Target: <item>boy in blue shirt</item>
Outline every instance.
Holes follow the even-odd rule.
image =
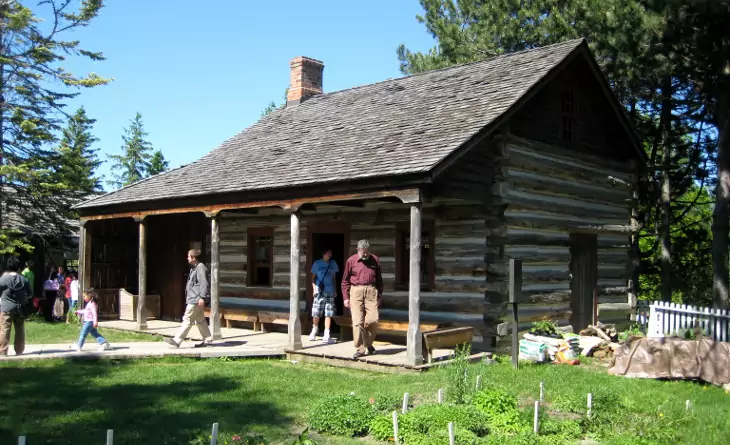
[[[331,343],[330,333],[331,319],[335,314],[336,278],[336,274],[340,271],[335,261],[331,259],[332,255],[331,249],[326,249],[323,254],[323,257],[313,263],[311,271],[313,278],[313,295],[314,293],[312,309],[313,325],[312,330],[309,336],[309,341],[314,341],[318,333],[318,325],[321,317],[325,316],[325,327],[324,334],[322,338],[322,343]]]

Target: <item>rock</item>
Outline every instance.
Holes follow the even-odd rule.
[[[600,349],[593,352],[593,357],[600,359],[606,358],[608,355],[608,353],[604,350]]]

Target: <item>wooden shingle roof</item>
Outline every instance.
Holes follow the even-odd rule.
[[[78,205],[81,210],[135,202],[152,201],[226,193],[279,189],[397,175],[427,173],[468,140],[505,113],[585,42],[582,38],[536,49],[496,57],[481,61],[315,96],[300,104],[275,111],[193,163],[144,180]]]

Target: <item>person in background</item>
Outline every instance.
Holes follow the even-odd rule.
[[[11,256],[6,262],[6,270],[0,277],[0,356],[7,356],[9,347],[11,328],[15,330],[14,346],[15,354],[20,356],[24,351],[25,343],[24,320],[28,314],[27,302],[32,296],[29,281],[22,275],[18,273],[20,262],[16,257]]]
[[[175,348],[179,348],[182,342],[186,337],[193,325],[197,325],[203,341],[195,345],[195,347],[204,347],[212,344],[212,336],[205,317],[205,305],[210,302],[210,289],[206,266],[200,261],[201,251],[197,249],[188,251],[187,260],[190,267],[190,270],[186,287],[186,307],[183,315],[182,324],[178,333],[174,338],[163,337],[164,341]]]
[[[104,351],[110,349],[110,344],[98,331],[98,307],[97,296],[93,289],[90,289],[83,293],[83,300],[87,303],[84,309],[75,311],[75,313],[83,317],[83,323],[80,335],[78,341],[74,345],[74,349],[77,351],[81,351],[85,342],[85,338],[90,334],[96,339],[99,345],[98,351]]]
[[[346,260],[342,280],[343,303],[345,308],[351,308],[354,345],[356,349],[353,359],[359,358],[367,354],[372,355],[376,353],[373,343],[376,335],[379,318],[378,308],[381,302],[383,290],[383,282],[379,259],[369,252],[369,242],[364,239],[357,243],[357,253]]]
[[[336,275],[340,270],[337,264],[332,258],[332,249],[325,249],[322,258],[315,261],[312,266],[311,272],[313,276],[313,302],[312,309],[313,325],[312,330],[309,336],[309,341],[314,341],[318,333],[319,320],[323,315],[325,318],[325,327],[322,342],[327,343],[331,342],[330,334],[331,320],[335,315]]]
[[[44,299],[42,303],[42,309],[45,320],[50,322],[54,321],[53,312],[55,302],[58,297],[59,289],[58,277],[57,273],[53,270],[44,284]]]
[[[26,265],[21,274],[29,281],[31,292],[31,296],[35,297],[34,288],[35,278],[33,270],[32,272],[33,262],[30,260],[26,261]]]
[[[69,319],[70,313],[76,309],[76,304],[78,300],[78,280],[74,272],[69,272],[66,281],[66,298],[68,306],[68,310],[66,312],[66,323],[69,323]]]

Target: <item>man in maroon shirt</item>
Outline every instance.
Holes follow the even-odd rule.
[[[357,254],[348,258],[345,264],[342,280],[342,286],[344,306],[351,309],[354,344],[357,350],[352,358],[356,359],[367,354],[373,355],[376,351],[372,345],[377,331],[377,326],[379,318],[378,309],[382,298],[383,284],[379,260],[377,256],[369,253],[369,242],[365,240],[360,240],[357,245]]]

